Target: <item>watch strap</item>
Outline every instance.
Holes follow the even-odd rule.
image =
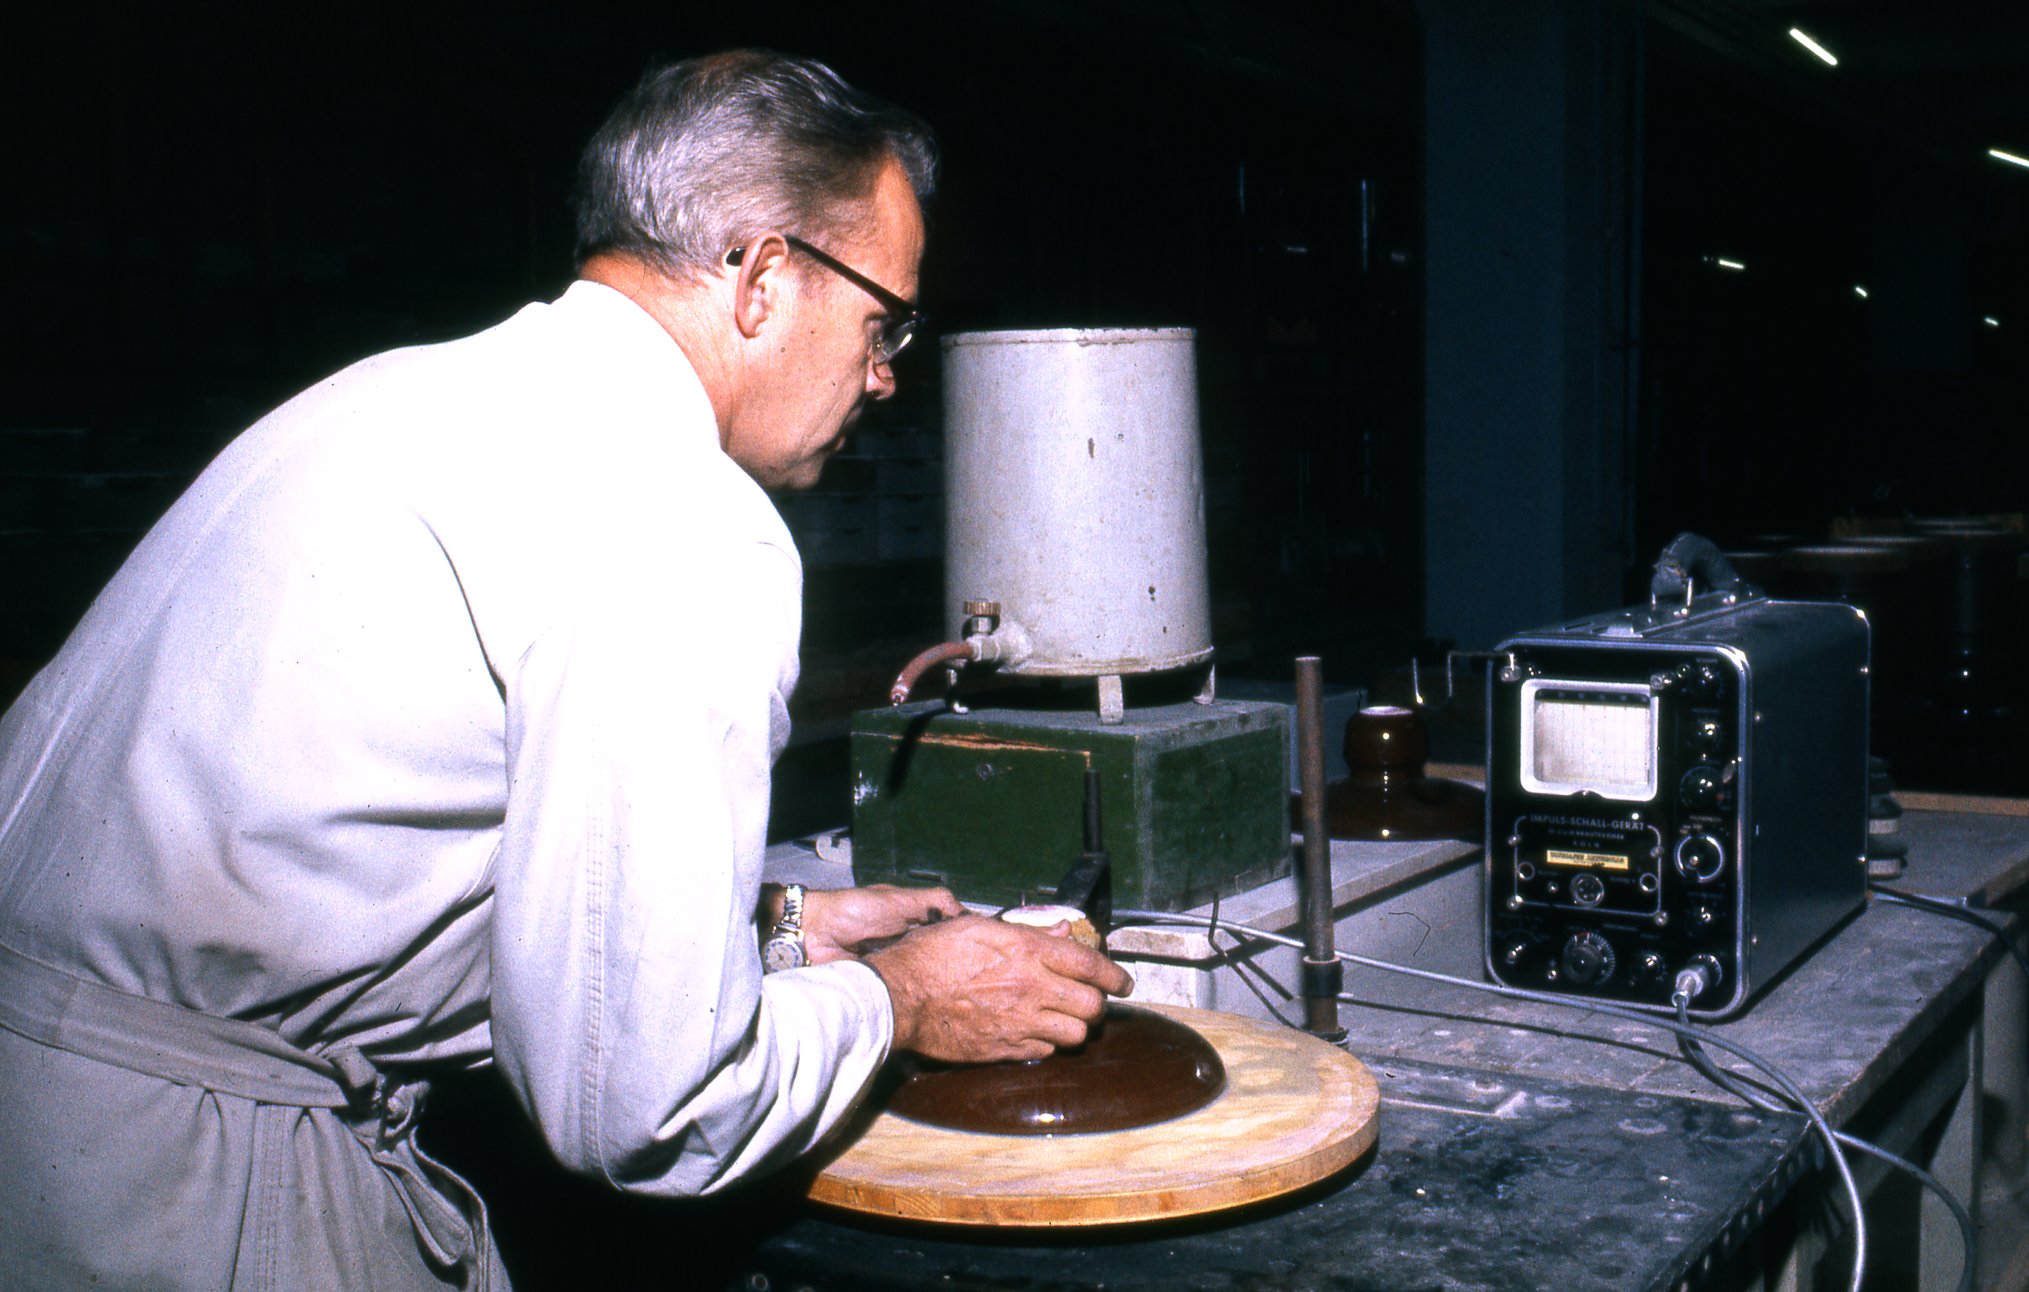
[[[783,885],[781,914],[763,945],[762,954],[764,973],[800,967],[808,962],[802,923],[806,890],[802,884]]]

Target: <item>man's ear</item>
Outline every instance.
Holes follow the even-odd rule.
[[[733,302],[735,324],[744,338],[751,339],[758,335],[764,323],[784,305],[784,293],[790,269],[788,263],[791,250],[783,234],[771,231],[762,234],[728,256],[735,270]]]

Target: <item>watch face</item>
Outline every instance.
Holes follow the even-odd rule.
[[[764,944],[762,954],[765,973],[801,967],[806,963],[805,950],[800,940],[787,937],[772,937]]]

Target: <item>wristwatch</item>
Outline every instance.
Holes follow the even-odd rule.
[[[802,921],[806,890],[802,884],[784,885],[782,913],[762,947],[762,959],[765,974],[801,967],[808,963]]]

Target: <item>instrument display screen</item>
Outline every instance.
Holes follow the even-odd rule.
[[[1587,792],[1621,802],[1646,802],[1656,796],[1658,773],[1658,700],[1646,684],[1585,682],[1533,679],[1523,684],[1520,763],[1522,786],[1531,793],[1566,796]]]

